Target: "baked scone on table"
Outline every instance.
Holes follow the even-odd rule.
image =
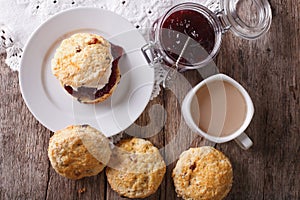
[[[143,198],[147,197],[156,192],[162,181],[166,170],[166,166],[164,161],[157,148],[150,142],[143,139],[135,138],[123,140],[117,144],[112,155],[112,158],[106,170],[107,179],[112,189],[118,193],[121,196],[129,198]]]
[[[221,152],[212,147],[206,146],[198,148],[191,148],[181,154],[179,159],[173,171],[172,175],[177,195],[183,199],[194,200],[220,200],[226,197],[230,190],[231,190],[233,178],[232,166],[228,158]]]
[[[119,60],[123,53],[123,49],[122,48],[111,43],[101,36],[99,35],[88,33],[77,33],[62,41],[60,45],[57,49],[51,63],[52,71],[61,84],[64,89],[81,103],[98,103],[103,101],[110,97],[120,81],[121,76],[118,64]]]
[[[54,134],[50,139],[48,150],[48,156],[50,160],[52,166],[57,173],[67,178],[75,180],[80,179],[84,177],[96,175],[102,171],[109,161],[111,154],[111,150],[109,144],[109,140],[100,132],[94,128],[88,125],[74,125],[58,131],[54,133]]]

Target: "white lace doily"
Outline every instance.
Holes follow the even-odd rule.
[[[112,11],[122,16],[131,22],[146,37],[146,31],[152,24],[159,17],[171,6],[179,3],[186,2],[185,0],[9,0],[0,0],[0,53],[7,53],[6,64],[13,70],[18,71],[22,54],[22,50],[26,42],[32,33],[40,24],[51,16],[61,11],[74,7],[98,7]],[[166,71],[159,66],[155,68],[155,79],[156,83],[153,91],[152,98],[156,97],[160,91],[160,85],[166,76]],[[194,2],[208,5],[211,4],[212,0],[195,0]]]

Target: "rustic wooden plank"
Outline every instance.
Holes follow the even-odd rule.
[[[87,177],[76,181],[70,180],[60,176],[51,168],[50,171],[50,177],[47,194],[47,199],[51,200],[52,199],[62,199],[66,200],[71,199],[69,200],[78,199],[87,199],[85,200],[95,199],[104,200],[106,195],[106,183],[105,176],[104,172],[102,172],[96,176],[91,177]]]
[[[298,178],[300,173],[299,146],[299,85],[300,77],[299,70],[300,58],[299,54],[300,22],[300,18],[299,14],[300,6],[299,2],[287,1],[275,1],[271,1],[274,15],[273,22],[270,32],[262,38],[256,41],[247,42],[227,34],[224,40],[223,47],[218,58],[218,64],[221,68],[221,71],[225,72],[240,82],[248,91],[253,100],[255,107],[255,114],[252,122],[250,126],[246,131],[254,141],[254,145],[249,151],[243,151],[233,142],[226,144],[218,145],[218,147],[230,157],[234,168],[234,182],[233,189],[227,199],[238,199],[242,197],[245,199],[299,199],[300,183]]]
[[[179,199],[176,195],[172,177],[172,172],[181,153],[191,147],[202,146],[206,144],[203,138],[194,133],[190,130],[185,122],[181,113],[181,108],[182,102],[187,92],[201,80],[201,77],[197,71],[190,71],[183,74],[178,74],[174,75],[172,81],[166,84],[167,88],[165,92],[165,108],[167,111],[167,121],[165,129],[165,143],[170,146],[170,148],[166,148],[165,152],[168,164],[167,172],[166,177],[166,196],[169,199]]]
[[[47,181],[48,177],[47,170],[49,166],[46,150],[50,132],[48,131],[34,119],[25,105],[21,96],[18,83],[18,76],[17,72],[13,72],[3,63],[5,55],[0,55],[0,89],[1,93],[0,98],[0,180],[0,199],[44,199],[47,186]]]

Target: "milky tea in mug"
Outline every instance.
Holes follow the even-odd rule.
[[[238,144],[244,149],[248,149],[252,145],[252,141],[248,137],[243,131],[247,128],[252,118],[254,111],[252,100],[243,87],[231,78],[223,74],[218,74],[206,79],[195,87],[188,93],[183,102],[182,109],[183,115],[188,125],[194,130],[207,139],[214,142],[221,143],[235,139]]]
[[[198,125],[200,129],[210,135],[217,136],[226,136],[231,134],[238,130],[244,122],[246,115],[246,104],[245,100],[243,96],[238,89],[228,82],[219,80],[213,82],[206,85],[199,89],[196,93],[195,97],[193,104],[197,103],[199,105],[194,107],[192,111],[193,118]]]

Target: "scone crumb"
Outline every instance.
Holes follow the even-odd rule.
[[[82,194],[86,192],[86,188],[84,188],[86,187],[82,188],[78,190],[78,194]]]

